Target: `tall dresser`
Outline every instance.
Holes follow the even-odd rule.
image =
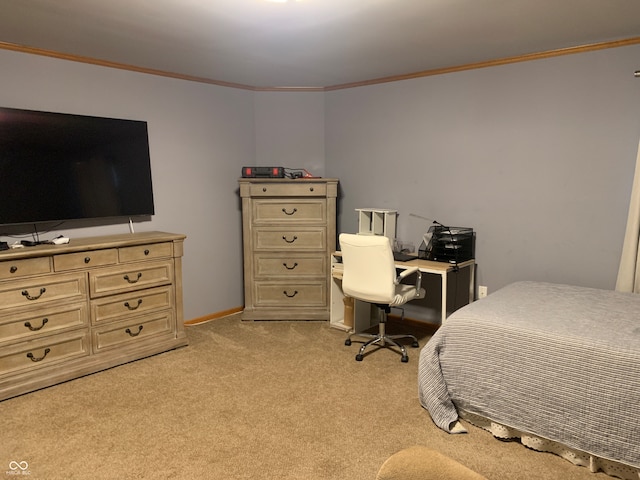
[[[138,233],[74,239],[67,245],[44,245],[0,252],[0,400],[189,344],[183,326],[182,266],[184,235],[159,232]]]
[[[338,179],[309,178],[301,179],[263,179],[241,178],[239,182],[242,201],[244,262],[244,290],[245,308],[242,316],[243,320],[328,320],[330,309],[330,254],[336,249],[336,204],[338,185]]]

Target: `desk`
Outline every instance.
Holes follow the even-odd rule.
[[[331,256],[331,274],[332,278],[331,291],[330,326],[344,330],[362,331],[371,326],[370,308],[363,308],[366,302],[356,301],[354,307],[354,324],[353,328],[344,324],[344,296],[342,292],[341,283],[343,267],[340,252],[334,252]],[[448,273],[455,271],[455,266],[449,263],[418,259],[407,262],[396,262],[396,268],[405,268],[418,267],[419,271],[423,273],[438,275],[441,277],[441,323],[445,322],[447,315],[447,285]],[[470,268],[469,294],[469,303],[474,302],[475,284],[475,259],[458,263],[457,269]]]

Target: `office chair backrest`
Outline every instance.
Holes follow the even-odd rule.
[[[342,254],[342,259],[344,267],[342,285],[343,292],[349,296],[369,302],[385,304],[389,303],[394,299],[396,287],[394,283],[396,276],[395,264],[390,241],[386,236],[348,234],[344,233],[339,236],[340,247]]]

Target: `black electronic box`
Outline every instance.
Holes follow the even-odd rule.
[[[242,167],[242,178],[284,178],[285,174],[284,167],[268,167],[253,166],[249,167]]]
[[[475,233],[472,228],[462,227],[449,227],[441,225],[430,226],[427,236],[428,243],[423,242],[420,246],[419,253],[419,258],[435,261],[447,262],[456,264],[462,262],[475,258]]]

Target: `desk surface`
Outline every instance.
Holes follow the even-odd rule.
[[[456,265],[446,262],[439,262],[416,258],[416,259],[405,262],[396,261],[395,264],[399,267],[407,268],[418,267],[421,272],[432,273],[441,274],[455,270]],[[472,259],[457,264],[457,268],[463,268],[474,264],[476,260]],[[332,254],[336,257],[341,257],[341,251],[337,251]]]
[[[474,302],[475,292],[475,259],[471,259],[463,262],[459,262],[457,265],[446,262],[439,262],[415,258],[416,259],[405,262],[394,261],[397,268],[409,268],[416,267],[423,273],[435,274],[441,276],[441,322],[444,323],[447,316],[447,290],[448,286],[447,281],[448,273],[456,271],[455,270],[470,267],[469,282],[469,303]],[[343,295],[340,284],[343,273],[343,266],[340,258],[342,255],[340,251],[335,251],[332,255],[331,275],[334,280],[331,291],[331,305],[330,324],[339,328],[344,328],[342,312],[343,310]],[[363,319],[356,319],[356,330],[363,325],[367,328],[371,326],[369,323],[370,315],[363,315]]]

